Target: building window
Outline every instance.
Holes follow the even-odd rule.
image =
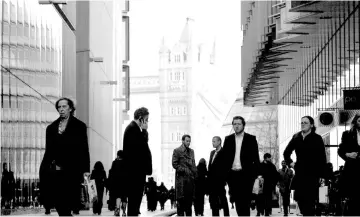
[[[177,132],[177,141],[181,141],[182,135],[180,132]]]
[[[182,75],[182,79],[184,82],[185,78],[185,72],[183,70]]]
[[[183,58],[185,64],[187,60],[187,55],[184,51],[183,54]]]
[[[183,115],[187,115],[187,107],[185,105],[183,108]]]
[[[170,113],[172,116],[175,115],[175,111],[174,107],[169,108],[171,109],[171,112]]]
[[[180,72],[175,72],[175,81],[179,81],[180,79]]]

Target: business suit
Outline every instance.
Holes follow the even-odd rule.
[[[255,136],[249,134],[244,132],[243,138],[241,146],[240,153],[241,171],[236,171],[232,170],[233,163],[235,158],[236,148],[236,144],[235,133],[225,137],[223,150],[224,158],[224,168],[228,173],[227,181],[229,186],[229,190],[235,203],[236,209],[239,216],[250,216],[250,205],[252,193],[252,189],[254,181],[258,174],[259,166],[260,162],[259,158],[258,145]]]
[[[195,198],[195,180],[197,173],[197,169],[195,163],[194,151],[190,148],[186,148],[183,143],[180,147],[174,149],[172,159],[172,167],[176,170],[175,179],[175,185],[177,204],[177,215],[182,216],[186,213],[186,216],[192,216],[192,211],[191,207],[193,202]]]
[[[123,140],[123,144],[124,162],[127,169],[128,181],[127,185],[129,189],[128,196],[128,216],[138,216],[142,199],[145,183],[146,175],[152,175],[152,158],[150,150],[147,142],[147,138],[144,130],[139,127],[135,121],[132,121],[126,128],[124,132]]]
[[[65,131],[60,134],[59,131],[60,117],[46,128],[46,147],[44,156],[40,168],[40,172],[41,194],[45,194],[47,198],[42,198],[45,200],[54,200],[56,209],[59,215],[71,215],[71,210],[79,205],[80,199],[80,185],[83,180],[83,174],[90,171],[90,160],[87,133],[87,126],[75,117],[70,114]],[[52,191],[52,193],[47,196],[48,191]]]
[[[360,203],[360,191],[359,180],[360,156],[360,147],[358,139],[357,131],[353,127],[353,129],[344,132],[342,136],[342,140],[339,146],[338,153],[339,155],[345,162],[343,173],[344,193],[350,198],[348,203],[349,207],[348,213],[345,213],[345,215],[356,216],[360,216],[360,212],[358,206]],[[347,158],[346,153],[350,153],[352,152],[357,152],[358,155],[356,159]]]
[[[219,210],[222,209],[224,210],[224,216],[229,216],[229,208],[227,200],[225,187],[226,183],[226,173],[224,172],[223,165],[224,160],[222,152],[222,148],[216,154],[216,150],[211,151],[210,156],[208,168],[208,189],[210,206],[212,210],[212,216],[219,216]]]

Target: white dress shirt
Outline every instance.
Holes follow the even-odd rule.
[[[244,134],[244,132],[243,132],[238,135],[235,134],[236,148],[235,156],[232,167],[232,170],[241,170],[242,168],[240,158],[240,154],[243,140]]]
[[[212,164],[213,163],[216,156],[221,149],[221,148],[217,150],[215,150],[211,163]]]

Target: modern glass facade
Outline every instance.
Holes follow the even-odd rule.
[[[242,2],[242,21],[244,29],[244,45],[241,52],[248,55],[242,55],[242,69],[244,93],[244,103],[248,106],[257,106],[278,105],[278,128],[280,156],[294,133],[300,131],[300,120],[302,116],[309,115],[316,119],[317,133],[322,136],[328,148],[328,161],[334,164],[336,170],[343,162],[337,155],[337,149],[340,142],[342,132],[349,129],[351,120],[355,113],[359,113],[359,109],[345,109],[343,90],[358,90],[360,86],[359,53],[360,29],[360,3],[356,1],[287,1],[287,0],[262,2],[248,1]],[[332,114],[333,120],[331,124],[325,125],[318,119],[323,112],[328,112]]]
[[[62,21],[52,6],[40,6],[36,0],[3,0],[0,13],[1,25],[1,163],[7,163],[9,168],[14,174],[15,181],[14,198],[14,206],[29,206],[31,201],[35,201],[38,190],[39,167],[45,150],[45,130],[48,124],[55,120],[58,116],[54,104],[61,94],[61,79],[62,67],[61,63],[62,49],[61,35]]]

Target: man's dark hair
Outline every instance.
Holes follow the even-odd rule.
[[[215,136],[212,138],[216,138],[219,142],[220,140],[220,145],[222,142],[222,141],[220,137],[219,136]]]
[[[191,136],[187,134],[186,134],[182,136],[182,141],[185,141],[186,136],[187,137],[191,139]]]
[[[269,158],[271,158],[271,154],[269,153],[265,153],[264,155],[264,159]]]
[[[235,116],[234,118],[233,116],[232,125],[234,122],[234,120],[241,120],[244,127],[245,127],[246,124],[244,118],[240,116]]]
[[[149,112],[147,108],[143,107],[139,108],[134,112],[134,120],[138,120],[139,118],[143,118],[148,115],[149,115]]]
[[[118,150],[117,155],[119,158],[123,158],[123,150]]]
[[[55,107],[58,112],[58,105],[60,101],[65,100],[66,100],[71,110],[70,115],[73,115],[76,109],[74,105],[74,102],[70,99],[65,97],[61,97],[63,98],[58,99],[55,104]]]

